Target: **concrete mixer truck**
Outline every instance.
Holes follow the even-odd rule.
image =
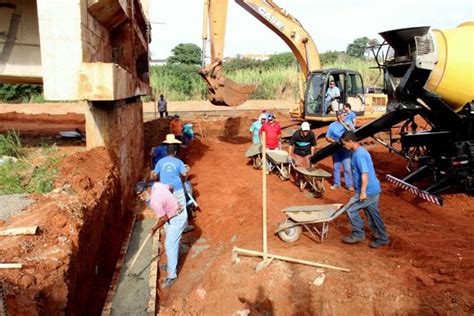
[[[443,199],[437,194],[452,186],[460,187],[472,193],[474,189],[474,22],[466,22],[453,29],[445,30],[437,30],[426,27],[418,27],[395,30],[379,33],[385,41],[378,49],[377,60],[384,75],[385,90],[389,98],[387,113],[375,120],[364,125],[355,131],[358,141],[371,137],[407,159],[409,172],[402,180],[387,173],[387,181],[409,191],[427,201],[442,205]],[[329,145],[314,154],[310,162],[315,163],[330,155],[343,145],[337,142]],[[383,131],[389,131],[389,141],[378,138],[376,134]],[[393,137],[394,126],[399,132],[397,136]],[[420,130],[421,124],[427,127]],[[424,188],[416,183],[422,183]]]

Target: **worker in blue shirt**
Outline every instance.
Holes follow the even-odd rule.
[[[351,130],[355,130],[356,128],[356,114],[351,110],[351,106],[349,103],[345,103],[343,109],[345,113],[345,117],[344,122]]]
[[[185,178],[188,173],[183,161],[176,157],[177,146],[181,144],[181,141],[177,140],[174,134],[167,134],[164,143],[167,144],[167,156],[158,161],[152,173],[152,179],[156,178],[163,184],[172,186],[173,194],[178,201],[184,206],[186,206],[186,193],[183,187],[183,182],[182,178]],[[194,230],[194,226],[190,225],[187,225],[184,231],[184,233]]]
[[[151,169],[153,170],[160,159],[166,157],[167,155],[167,147],[168,145],[164,143],[163,143],[158,146],[153,148],[152,147],[151,156]]]
[[[350,161],[350,151],[346,150],[345,148],[341,148],[336,152],[332,155],[333,161],[333,184],[330,188],[331,190],[335,190],[341,186],[340,172],[341,166],[343,167],[345,184],[346,188],[350,191],[354,191],[353,187],[351,171]],[[336,114],[338,120],[330,124],[328,130],[326,134],[326,140],[331,143],[333,142],[337,142],[348,129],[348,128],[344,123],[344,112],[339,110]]]
[[[263,113],[259,115],[258,119],[254,122],[253,123],[249,129],[250,136],[252,137],[252,143],[255,144],[260,144],[260,137],[259,133],[262,126],[266,121],[267,119],[266,114]]]
[[[355,194],[345,206],[352,227],[352,231],[351,235],[343,237],[342,242],[349,244],[355,244],[365,239],[364,226],[364,222],[359,214],[359,210],[364,210],[368,223],[370,229],[375,239],[368,245],[373,248],[378,248],[389,244],[390,242],[385,229],[384,223],[380,215],[378,206],[381,190],[380,183],[376,175],[371,157],[367,150],[358,143],[353,132],[347,130],[342,137],[341,141],[344,147],[353,153],[351,162],[352,172],[355,188]]]

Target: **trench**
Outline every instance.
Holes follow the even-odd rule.
[[[81,149],[64,159],[60,164],[60,174],[55,184],[59,190],[38,199],[35,204],[13,219],[7,226],[20,226],[36,224],[41,228],[38,236],[19,236],[14,239],[0,238],[0,257],[3,262],[23,261],[25,267],[19,271],[1,270],[0,274],[9,315],[24,314],[54,315],[58,314],[81,315],[101,315],[111,297],[118,308],[131,312],[144,312],[142,306],[153,295],[142,290],[149,279],[151,242],[135,268],[143,273],[135,281],[123,277],[116,279],[118,264],[124,254],[123,245],[130,239],[129,252],[125,254],[125,266],[129,263],[131,255],[142,242],[153,215],[136,215],[143,211],[143,206],[128,193],[127,200],[123,201],[125,190],[129,192],[134,183],[123,182],[112,151],[100,147],[86,151]],[[168,131],[168,120],[152,120],[144,123],[144,148],[143,163],[147,171],[150,150],[164,139]],[[227,136],[239,141],[240,118],[229,117],[225,127],[218,129],[206,129],[205,133],[209,135],[221,135],[227,129]],[[26,135],[32,143],[42,142],[38,137],[50,137],[57,132],[46,131]],[[56,121],[68,123],[64,116],[49,116],[42,118],[35,115],[34,119],[46,119],[49,125]],[[83,130],[81,117],[74,117],[74,125]],[[121,287],[126,289],[125,293],[136,290],[137,295],[125,295],[120,292]],[[135,222],[133,234],[129,237],[130,226]],[[110,297],[110,288],[115,287],[114,293]],[[184,115],[192,119],[192,114]],[[140,169],[141,176],[146,174]],[[35,120],[37,126],[41,120]],[[133,298],[142,297],[142,301]]]

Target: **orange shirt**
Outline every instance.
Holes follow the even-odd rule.
[[[170,121],[170,130],[173,135],[178,136],[182,135],[182,131],[183,127],[182,121],[178,119],[174,119]]]

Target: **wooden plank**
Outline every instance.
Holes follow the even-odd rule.
[[[0,263],[0,269],[20,269],[22,268],[22,264],[20,263]]]
[[[288,257],[270,254],[268,253],[267,252],[266,257],[280,260],[290,262],[313,266],[331,269],[347,272],[351,272],[350,271],[349,269],[325,264],[304,260]],[[246,255],[255,256],[259,256],[263,257],[264,254],[262,252],[245,249],[234,247],[233,249],[233,253],[238,253]]]
[[[7,236],[26,235],[35,235],[38,231],[38,226],[31,226],[27,227],[21,227],[11,228],[0,231],[0,236]]]

